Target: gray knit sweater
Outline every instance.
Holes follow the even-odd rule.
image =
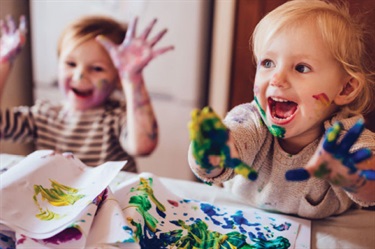
[[[231,169],[227,169],[218,177],[209,179],[204,177],[200,172],[193,171],[198,177],[207,182],[224,183],[224,187],[239,197],[244,199],[252,206],[268,210],[297,215],[308,218],[322,218],[341,213],[347,210],[355,203],[359,206],[366,206],[375,205],[375,203],[368,203],[356,200],[348,193],[339,187],[333,186],[327,181],[313,177],[306,181],[300,182],[290,182],[285,180],[285,172],[290,169],[302,167],[306,164],[317,149],[320,139],[315,140],[296,155],[291,155],[283,151],[275,137],[271,135],[267,128],[261,121],[261,117],[254,103],[241,104],[230,111],[224,121],[234,139],[235,146],[238,150],[240,159],[247,164],[253,166],[258,172],[258,179],[253,182],[246,179],[240,175],[235,175]],[[355,151],[366,146],[375,152],[375,133],[365,129],[361,136],[351,150]],[[343,135],[361,116],[344,118],[339,114],[324,123],[325,129],[329,128],[335,121],[339,120],[344,124]]]

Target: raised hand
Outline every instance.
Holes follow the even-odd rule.
[[[26,20],[25,16],[21,16],[20,19],[18,28],[17,28],[14,20],[11,16],[7,16],[5,21],[0,19],[0,30],[1,34],[0,39],[0,63],[8,62],[12,62],[16,57],[21,50],[26,41],[26,35],[27,31],[26,26]]]
[[[226,167],[233,168],[235,172],[251,180],[255,180],[257,177],[256,171],[237,158],[232,158],[230,154],[230,149],[227,144],[229,137],[229,132],[216,113],[209,107],[206,107],[201,110],[194,110],[191,115],[192,119],[188,126],[190,135],[192,152],[197,164],[198,164],[209,173],[209,172],[217,167],[225,168]]]
[[[342,140],[338,142],[339,135],[343,125],[339,122],[335,123],[331,128],[327,130],[325,137],[318,149],[305,168],[290,170],[286,173],[286,179],[292,181],[299,181],[308,179],[311,176],[322,178],[336,185],[341,186],[348,191],[352,192],[356,192],[357,189],[365,184],[367,180],[375,180],[375,170],[361,170],[357,168],[357,164],[365,161],[372,157],[372,153],[369,149],[365,148],[352,153],[349,150],[361,134],[364,128],[364,124],[363,120],[359,120],[345,135]]]
[[[120,76],[135,76],[141,74],[142,71],[149,62],[156,57],[174,48],[173,46],[168,46],[154,50],[154,47],[166,33],[167,29],[161,30],[153,39],[147,39],[157,20],[155,19],[150,23],[140,36],[136,36],[137,18],[135,18],[126,33],[126,36],[122,44],[118,45],[114,44],[110,41],[101,36],[97,37],[97,40],[106,48],[119,72]]]

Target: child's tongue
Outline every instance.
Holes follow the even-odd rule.
[[[293,102],[289,102],[274,102],[273,111],[275,117],[280,118],[287,118],[291,116],[296,110],[297,108],[297,104]]]

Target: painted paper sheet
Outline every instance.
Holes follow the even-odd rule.
[[[48,238],[69,227],[76,219],[85,214],[90,205],[95,199],[109,184],[127,162],[109,162],[94,168],[87,166],[70,154],[58,154],[48,150],[43,150],[34,152],[14,166],[0,175],[1,183],[0,223],[4,224],[18,233],[30,237],[38,239],[43,239]]]

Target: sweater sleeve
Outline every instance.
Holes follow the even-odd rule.
[[[36,128],[31,108],[24,106],[9,108],[0,110],[0,140],[4,140],[21,143],[25,143],[33,141],[36,135]]]
[[[270,134],[266,126],[263,122],[254,101],[253,102],[240,105],[232,109],[225,118],[224,123],[228,128],[234,140],[235,146],[238,151],[240,159],[249,166],[253,166],[254,159],[260,151],[268,135]]]

